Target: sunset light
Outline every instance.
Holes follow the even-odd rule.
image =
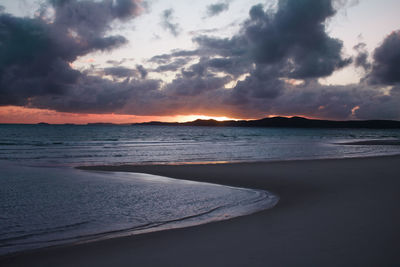
[[[221,116],[188,115],[164,116],[140,116],[121,114],[89,114],[71,113],[61,112],[45,109],[29,108],[14,106],[0,106],[0,123],[10,123],[33,124],[37,123],[64,124],[110,123],[119,124],[137,123],[154,121],[169,122],[185,122],[197,120],[197,119],[208,120],[212,119],[217,121],[236,120],[238,119]]]
[[[237,119],[221,116],[214,116],[196,115],[177,115],[179,116],[175,116],[177,122],[187,122],[197,120],[199,119],[204,120],[211,120],[222,121],[235,120],[239,120]]]
[[[0,266],[58,267],[191,266],[221,267],[312,266],[400,266],[399,250],[400,202],[400,0],[174,0],[0,0]]]

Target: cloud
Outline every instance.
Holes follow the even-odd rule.
[[[147,69],[141,65],[136,65],[136,68],[138,72],[139,72],[142,79],[145,79],[147,77],[148,73]]]
[[[115,16],[121,19],[128,19],[132,16],[136,16],[140,15],[140,13],[144,11],[144,7],[142,7],[146,4],[140,1],[124,0],[116,0],[115,3],[114,10]]]
[[[211,75],[206,77],[201,77],[200,75],[196,75],[189,78],[187,77],[179,77],[175,79],[169,84],[165,88],[167,94],[170,94],[176,96],[194,96],[205,93],[209,91],[220,89],[225,84],[231,80],[229,76],[221,77],[216,77]]]
[[[181,30],[179,24],[173,22],[174,18],[173,15],[174,11],[171,7],[171,9],[167,9],[162,12],[161,19],[161,23],[162,27],[171,33],[175,37],[179,35]]]
[[[255,68],[263,68],[266,64],[280,69],[273,71],[280,77],[299,79],[304,79],[326,77],[330,75],[335,71],[351,63],[351,58],[345,58],[342,54],[343,43],[339,40],[329,37],[325,30],[325,21],[335,14],[331,1],[291,0],[279,1],[278,10],[274,13],[270,10],[264,10],[262,5],[253,6],[249,13],[250,17],[243,25],[239,34],[229,38],[222,39],[214,37],[204,36],[195,37],[194,41],[200,46],[200,50],[207,51],[207,53],[223,57],[225,62],[240,62],[239,66],[243,67],[245,62],[256,65]],[[248,68],[243,68],[246,73]]]
[[[160,86],[160,81],[150,79],[146,80],[132,79],[125,79],[121,81],[114,81],[91,75],[82,75],[73,86],[69,88],[68,94],[61,95],[46,95],[32,98],[27,106],[34,107],[51,109],[64,112],[85,113],[117,113],[123,107],[129,104],[134,104],[136,114],[140,108],[144,110],[149,100],[154,100],[158,98],[159,94],[158,90]]]
[[[122,65],[125,61],[109,61],[110,67],[90,70],[75,70],[70,65],[79,57],[95,51],[109,51],[126,44],[127,40],[122,36],[112,34],[109,25],[116,20],[127,21],[141,13],[140,1],[55,1],[51,3],[55,11],[51,20],[40,18],[18,18],[4,13],[0,15],[0,105],[16,105],[79,113],[112,113],[142,115],[159,115],[198,114],[250,118],[262,117],[270,114],[297,115],[335,119],[400,119],[399,53],[400,49],[399,31],[390,34],[374,52],[370,59],[363,44],[356,45],[355,65],[363,67],[366,73],[360,83],[341,86],[323,85],[318,82],[319,78],[326,77],[350,64],[352,59],[344,55],[342,42],[326,33],[326,22],[336,14],[332,0],[280,0],[276,9],[268,9],[261,5],[255,5],[250,9],[248,19],[243,22],[239,31],[229,38],[201,35],[193,38],[194,50],[174,50],[170,53],[154,56],[142,65],[129,68]],[[170,82],[153,79],[154,74],[167,71],[172,72]],[[171,22],[172,11],[164,17]]]
[[[381,45],[375,49],[373,57],[374,58],[374,62],[372,67],[372,71],[369,77],[372,83],[381,83],[391,85],[398,83],[400,83],[400,31],[393,31],[390,35],[386,37]]]
[[[343,45],[340,40],[328,36],[325,30],[325,21],[336,14],[331,1],[297,0],[283,0],[278,3],[277,11],[265,10],[262,5],[254,5],[249,12],[249,19],[245,21],[239,33],[230,38],[221,38],[206,36],[195,37],[193,41],[199,45],[198,53],[201,57],[200,62],[192,66],[201,66],[204,72],[220,72],[231,75],[236,78],[242,75],[248,75],[244,80],[237,82],[226,102],[231,103],[236,103],[268,98],[275,98],[285,91],[284,80],[293,79],[302,80],[315,79],[330,76],[333,72],[350,64],[352,60],[343,56],[342,51]]]
[[[160,65],[152,71],[160,73],[161,72],[172,71],[174,72],[178,70],[187,64],[190,60],[190,58],[187,57],[183,58],[178,58],[176,59],[172,62],[165,64]]]
[[[108,60],[105,62],[114,66],[119,66],[126,62],[130,61],[134,61],[134,59],[132,58],[123,58],[119,60]]]
[[[123,78],[135,76],[136,73],[135,70],[128,68],[120,66],[116,66],[118,67],[112,67],[104,68],[104,74],[106,75],[110,75],[116,77]]]
[[[336,70],[350,64],[350,58],[343,58],[342,53],[343,44],[340,40],[329,37],[325,30],[325,21],[335,14],[331,1],[295,0],[279,1],[277,12],[273,15],[263,10],[262,6],[258,5],[253,7],[250,11],[250,19],[245,23],[244,30],[244,37],[248,41],[251,48],[250,53],[255,62],[261,64],[282,63],[283,70],[283,75],[297,79],[325,77],[330,75]]]
[[[165,54],[153,56],[149,61],[150,62],[152,62],[160,64],[165,64],[169,62],[175,58],[180,57],[186,57],[197,56],[199,53],[199,51],[195,50],[178,50],[169,54]]]
[[[399,108],[393,108],[394,100],[399,96],[395,92],[396,88],[386,90],[381,84],[371,85],[365,81],[357,85],[339,86],[326,86],[319,83],[317,79],[329,76],[334,72],[348,66],[354,59],[344,56],[342,41],[328,35],[325,24],[336,12],[332,1],[296,0],[280,0],[276,10],[269,10],[260,5],[253,6],[249,13],[249,19],[244,22],[238,33],[230,38],[221,38],[204,35],[192,38],[199,48],[190,54],[198,58],[198,62],[181,69],[181,75],[166,87],[178,98],[189,94],[191,99],[185,98],[186,107],[196,106],[196,109],[209,114],[218,110],[224,110],[223,114],[238,117],[258,117],[270,114],[302,115],[335,119],[368,118],[400,118]],[[225,84],[211,90],[204,89],[200,86],[193,88],[197,80],[216,76],[232,78],[224,80]],[[363,43],[355,47],[358,54],[354,60],[356,65],[369,69],[368,55]],[[173,62],[185,52],[180,50],[180,54],[171,53],[153,57],[153,62],[162,64]],[[244,75],[245,77],[233,82],[232,89],[226,89],[227,84]],[[184,108],[177,104],[176,110],[183,112],[190,112]],[[371,111],[371,105],[380,106],[382,110],[374,109],[375,113]],[[383,60],[377,61],[375,56],[375,64],[387,62]],[[384,107],[385,103],[392,108]],[[203,101],[207,104],[198,105]]]
[[[369,55],[368,51],[366,49],[366,44],[361,42],[361,43],[358,44],[354,46],[354,49],[357,53],[357,55],[354,60],[354,63],[356,67],[361,67],[365,69],[363,70],[369,70],[371,67],[371,65],[368,59]]]
[[[32,18],[20,18],[4,13],[0,13],[0,105],[29,105],[34,97],[47,96],[62,96],[68,94],[71,87],[74,87],[85,74],[72,68],[70,64],[79,57],[95,51],[109,51],[126,44],[127,40],[121,35],[108,35],[109,25],[115,20],[126,20],[136,17],[141,11],[139,0],[99,1],[51,0],[45,10],[52,8],[54,12],[50,21],[41,12],[39,16]]]
[[[229,3],[227,2],[219,2],[221,3],[212,4],[207,6],[206,11],[206,17],[211,17],[216,16],[223,12],[228,10],[229,8]]]

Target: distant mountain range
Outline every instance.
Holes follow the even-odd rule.
[[[320,120],[308,119],[301,117],[293,117],[289,118],[283,117],[273,117],[271,118],[267,118],[256,120],[242,120],[236,121],[232,120],[228,121],[204,120],[199,119],[194,121],[182,123],[174,122],[160,122],[156,121],[143,123],[136,123],[131,125],[142,125],[165,126],[198,126],[221,127],[271,127],[294,128],[358,128],[381,129],[400,129],[400,121],[385,120],[343,121]]]
[[[85,125],[75,124],[67,123],[69,124],[53,124],[56,125],[81,126],[136,126],[134,125],[143,126],[196,126],[219,127],[266,127],[289,128],[357,128],[380,129],[400,129],[400,121],[388,120],[358,120],[340,121],[324,120],[308,119],[301,117],[272,117],[270,118],[265,118],[257,120],[231,120],[227,121],[205,120],[199,119],[194,121],[181,123],[179,122],[164,122],[156,121],[140,123],[126,123],[122,124],[104,123],[101,122],[97,123],[89,123]],[[43,126],[54,125],[43,122],[35,124]]]

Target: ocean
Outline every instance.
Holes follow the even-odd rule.
[[[100,239],[187,226],[236,217],[272,207],[278,202],[279,197],[271,192],[178,180],[149,174],[87,171],[79,170],[72,167],[87,165],[134,164],[176,164],[261,161],[358,157],[400,154],[400,146],[382,145],[367,146],[342,144],[347,142],[370,140],[400,140],[400,130],[334,129],[303,129],[200,127],[92,125],[88,126],[70,125],[0,125],[0,255],[32,249],[68,243],[87,242]]]
[[[302,129],[268,128],[213,127],[167,126],[117,126],[113,125],[97,126],[62,125],[0,125],[0,159],[35,166],[71,166],[113,164],[154,164],[189,163],[263,161],[332,158],[359,157],[380,155],[399,154],[399,149],[395,146],[375,146],[341,145],[346,142],[368,140],[383,140],[400,139],[400,130],[339,129]]]

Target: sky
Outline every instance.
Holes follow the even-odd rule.
[[[134,0],[0,0],[0,123],[81,123],[102,122],[125,123],[149,121],[188,121],[196,119],[254,119],[272,116],[302,116],[310,118],[341,120],[387,119],[400,120],[400,16],[400,1],[394,0],[215,0],[196,1]]]

